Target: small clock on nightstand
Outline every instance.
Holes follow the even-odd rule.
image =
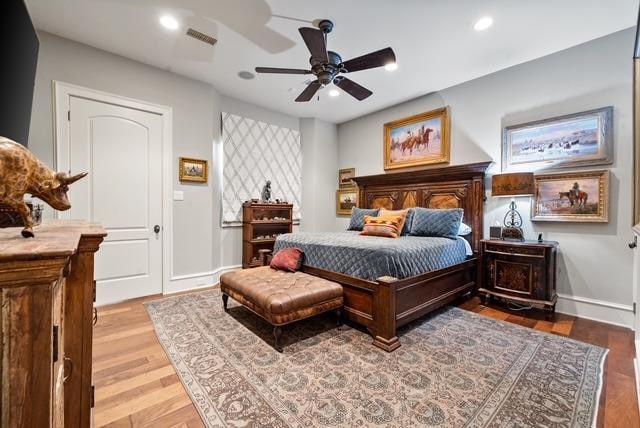
[[[543,308],[546,312],[548,320],[553,318],[557,301],[556,286],[556,258],[559,244],[554,241],[529,241],[519,242],[496,240],[481,240],[481,255],[482,277],[481,286],[478,291],[485,299],[485,303],[489,302],[492,297],[498,297],[518,303]]]

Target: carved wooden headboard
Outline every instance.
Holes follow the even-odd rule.
[[[471,226],[473,232],[470,241],[473,250],[478,252],[483,234],[484,200],[484,180],[485,172],[491,162],[478,163],[452,166],[416,171],[384,174],[358,177],[354,178],[359,188],[359,206],[365,208],[401,209],[415,207],[438,208],[464,208],[464,222]]]

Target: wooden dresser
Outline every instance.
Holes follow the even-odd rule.
[[[292,204],[260,203],[245,202],[243,205],[243,268],[249,268],[261,266],[259,251],[263,249],[268,249],[272,250],[277,236],[284,233],[288,233],[292,232]]]
[[[482,277],[481,286],[478,291],[485,296],[485,303],[489,302],[492,297],[497,297],[517,302],[524,305],[539,306],[545,309],[548,319],[553,317],[557,300],[556,287],[556,262],[558,243],[554,241],[519,241],[496,240],[481,240]]]
[[[95,293],[94,272],[94,255],[106,234],[101,226],[80,222],[51,221],[35,228],[35,238],[27,239],[21,237],[19,228],[0,229],[0,337],[2,341],[0,348],[0,378],[2,387],[0,405],[0,427],[91,427],[91,409],[93,402],[93,389],[91,380],[93,305]]]

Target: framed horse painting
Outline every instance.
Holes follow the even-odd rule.
[[[613,106],[606,107],[518,125],[508,126],[503,129],[502,157],[502,171],[529,171],[598,165],[604,165],[613,163]]]
[[[449,107],[444,107],[439,109],[384,124],[384,169],[389,170],[422,166],[425,165],[446,163],[450,162],[449,117]]]
[[[592,171],[565,173],[543,174],[534,176],[535,187],[531,218],[532,221],[594,222],[608,222],[609,176],[609,170]]]

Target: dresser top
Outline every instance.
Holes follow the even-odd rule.
[[[65,257],[75,254],[82,236],[94,237],[100,241],[107,235],[102,226],[82,221],[73,221],[53,220],[44,222],[34,228],[35,238],[23,238],[20,233],[21,228],[17,227],[0,229],[0,262],[36,260]]]
[[[524,246],[533,247],[537,246],[542,247],[556,247],[560,244],[556,241],[550,241],[544,240],[540,242],[537,240],[528,240],[522,241],[495,239],[483,239],[480,243],[489,243],[498,245],[511,246]]]

